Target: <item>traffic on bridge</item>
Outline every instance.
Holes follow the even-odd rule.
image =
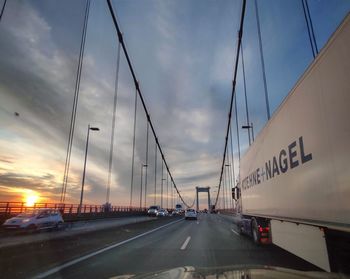
[[[350,254],[350,124],[350,2],[346,0],[328,1],[306,0],[247,0],[195,1],[146,0],[132,1],[114,0],[92,1],[0,0],[0,278],[348,278]]]

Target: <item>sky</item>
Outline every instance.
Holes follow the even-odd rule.
[[[186,202],[191,204],[195,198],[195,186],[211,186],[213,197],[219,179],[232,83],[241,1],[231,0],[212,1],[208,0],[138,0],[114,0],[113,3],[128,51],[159,141],[173,177]],[[23,201],[30,193],[40,195],[40,202],[58,202],[60,198],[79,52],[86,1],[11,0],[7,2],[0,24],[0,201]],[[90,7],[77,113],[66,199],[69,203],[79,203],[87,129],[88,124],[98,127],[101,131],[90,133],[84,199],[85,204],[101,204],[105,203],[116,74],[118,42],[106,1],[92,1]],[[273,114],[313,59],[302,9],[301,1],[287,0],[282,1],[262,0],[258,2],[269,102]],[[135,88],[124,55],[121,53],[118,80],[118,91],[110,203],[114,205],[129,205],[130,200]],[[161,178],[162,163],[158,152],[157,159],[156,194],[155,189],[155,139],[149,134],[149,157],[146,163],[146,132],[147,124],[144,111],[138,98],[136,125],[133,195],[132,204],[138,206],[140,198],[142,165],[147,163],[148,167],[143,169],[143,194],[146,186],[144,181],[147,174],[146,205],[160,204],[160,190],[162,182],[164,187],[163,205],[170,207],[172,192],[165,170]],[[248,0],[244,25],[243,46],[249,113],[256,137],[267,122],[254,4],[253,0]],[[308,0],[318,48],[322,48],[350,9],[350,0]],[[246,124],[242,68],[240,60],[236,87],[238,126]],[[239,171],[237,128],[232,126],[233,138],[234,170],[236,178]],[[238,128],[242,156],[249,146],[247,131]],[[200,194],[201,207],[206,207],[206,194]]]

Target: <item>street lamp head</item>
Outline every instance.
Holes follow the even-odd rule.
[[[250,129],[252,127],[249,125],[244,125],[243,124],[242,129]]]
[[[97,127],[90,127],[90,130],[94,131],[98,131],[101,130]]]
[[[148,165],[147,164],[143,164],[143,167],[148,167]]]
[[[232,166],[229,164],[225,164],[225,168],[226,167]]]

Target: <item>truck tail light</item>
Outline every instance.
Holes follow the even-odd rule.
[[[269,232],[269,227],[263,227],[259,226],[258,228],[260,233],[267,232],[265,233]]]

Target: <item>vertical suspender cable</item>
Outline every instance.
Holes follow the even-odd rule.
[[[235,112],[236,127],[237,139],[238,148],[238,152],[239,162],[241,157],[240,150],[240,144],[239,129],[238,118],[237,101],[236,94],[234,98],[234,102],[235,108],[234,106]]]
[[[309,0],[305,0],[305,3],[306,9],[310,23],[310,28],[312,36],[315,49],[317,55],[319,53],[317,45],[315,36],[314,31],[312,20],[309,8],[308,1]]]
[[[260,26],[260,22],[258,8],[257,0],[255,0],[255,5],[256,17],[258,34],[259,44],[260,54],[262,70],[264,86],[265,98],[267,113],[267,118],[269,121],[270,117],[270,113],[269,100],[268,95],[266,78],[265,69],[264,59],[263,52],[262,43]]]
[[[308,20],[306,11],[305,7],[304,0],[301,0],[302,4],[303,10],[304,15],[307,27],[308,35],[309,39],[312,52],[313,56],[314,60],[316,56],[314,48],[312,39],[310,29]]]
[[[231,125],[230,127],[230,140],[231,154],[232,170],[232,176],[233,186],[235,186],[235,166],[233,152],[233,145],[232,132]]]
[[[169,176],[167,172],[167,210],[169,208],[168,199],[168,193],[169,195],[168,190],[169,185],[168,184],[168,180]]]
[[[226,188],[225,190],[226,186],[226,167],[225,165],[224,171],[223,186],[223,208],[226,209]]]
[[[318,49],[315,37],[312,21],[309,9],[307,0],[301,0],[303,9],[303,11],[306,23],[308,34],[309,39],[312,52],[314,59],[318,53]]]
[[[133,192],[134,174],[134,160],[135,150],[136,132],[137,113],[137,90],[135,90],[135,96],[134,111],[133,136],[133,140],[132,159],[131,175],[131,179],[130,198],[130,208],[132,205]]]
[[[146,140],[146,159],[145,182],[145,190],[144,207],[148,206],[147,205],[147,189],[148,173],[148,158],[149,142],[149,123],[147,119],[147,123]]]
[[[111,176],[112,167],[113,163],[114,139],[116,120],[117,101],[118,99],[118,86],[119,76],[120,56],[120,43],[118,43],[117,56],[117,64],[116,73],[114,98],[113,109],[112,123],[111,134],[110,148],[109,161],[108,176],[107,185],[106,202],[108,205],[110,198]]]
[[[233,208],[233,204],[232,197],[231,192],[232,194],[233,177],[232,172],[233,162],[231,162],[231,158],[228,154],[227,156],[228,164],[229,165],[228,170],[229,187],[229,191],[228,194],[231,207],[232,208]],[[230,148],[228,148],[228,152],[230,155]]]
[[[164,182],[163,176],[164,162],[162,159],[161,172],[161,208],[163,208],[163,180]]]
[[[157,142],[155,145],[155,170],[154,185],[154,205],[156,205],[157,201],[156,197],[157,193],[156,187],[157,181]]]
[[[229,190],[230,186],[229,169],[230,165],[229,167],[228,161],[229,155],[227,155],[226,158],[226,162],[227,166],[225,171],[226,177],[226,189],[227,205],[227,209],[231,208],[230,207],[230,192]]]
[[[82,67],[84,53],[86,37],[88,21],[90,5],[90,0],[86,0],[86,5],[84,19],[80,49],[78,63],[74,93],[72,110],[70,123],[70,127],[67,146],[65,165],[63,179],[61,195],[60,202],[64,203],[65,199],[69,174],[70,162],[72,147],[73,140],[74,136],[75,124],[77,108],[79,96]]]
[[[243,83],[244,87],[245,103],[246,114],[247,126],[250,127],[249,113],[248,106],[247,96],[246,85],[245,71],[244,60],[243,50],[243,46],[242,44],[241,51],[241,59],[242,65]],[[249,145],[251,145],[251,141],[250,128],[248,128],[247,131],[248,133]],[[243,42],[242,43],[243,45]]]
[[[4,1],[0,14],[0,23],[4,12],[7,1],[8,0],[4,0]]]

